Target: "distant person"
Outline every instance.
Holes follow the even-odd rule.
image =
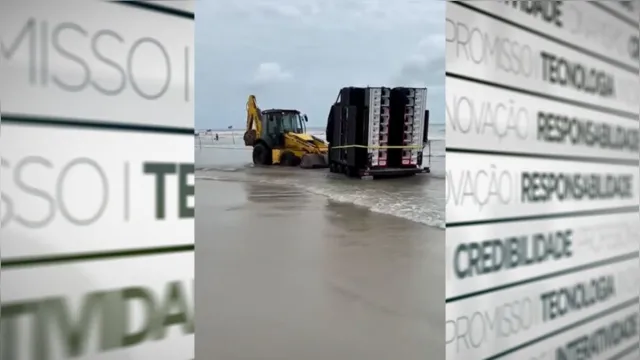
[[[219,136],[217,132],[215,135],[215,140],[218,141],[219,140]]]

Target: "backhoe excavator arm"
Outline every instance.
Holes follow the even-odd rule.
[[[246,129],[243,138],[246,146],[254,146],[260,138],[262,134],[262,125],[261,111],[258,107],[256,103],[256,99],[254,95],[250,95],[247,101],[246,106],[247,115],[246,122]]]
[[[253,129],[255,124],[256,135],[256,139],[259,138],[262,132],[262,122],[261,117],[260,110],[257,105],[255,95],[250,95],[247,101],[246,107],[247,113],[246,131],[249,131]]]

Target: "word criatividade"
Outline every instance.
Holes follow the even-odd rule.
[[[501,140],[508,137],[513,137],[520,140],[528,139],[532,128],[537,132],[536,140],[549,143],[563,144],[608,150],[625,151],[634,153],[640,150],[640,131],[637,127],[613,125],[606,123],[548,111],[541,111],[533,112],[513,100],[505,101],[478,100],[472,96],[454,95],[448,98],[445,110],[452,129],[462,134],[493,135]]]
[[[25,214],[20,212],[13,198],[17,193],[1,192],[0,199],[3,211],[0,221],[2,227],[8,226],[13,222],[27,228],[34,229],[42,229],[51,224],[57,216],[76,226],[89,226],[96,223],[103,217],[115,195],[110,190],[115,187],[113,181],[124,181],[122,187],[126,189],[130,188],[131,177],[139,175],[130,171],[130,162],[124,161],[123,166],[123,172],[126,176],[113,176],[113,168],[108,169],[95,160],[87,157],[77,158],[61,163],[42,156],[29,156],[13,161],[1,158],[1,169],[12,173],[16,190],[40,199],[48,206],[49,211],[38,218],[30,218]],[[168,192],[177,194],[178,200],[177,219],[192,219],[194,215],[194,208],[188,204],[188,199],[196,194],[194,185],[188,183],[188,177],[194,174],[194,165],[189,163],[144,162],[141,167],[142,176],[154,177],[154,184],[151,188],[155,201],[155,220],[167,220],[167,210],[166,197]],[[86,184],[87,188],[96,189],[100,196],[101,201],[95,212],[91,214],[74,214],[67,204],[67,195],[64,190],[70,173],[74,170],[81,168],[91,171],[97,175],[100,180],[97,184]],[[26,175],[26,171],[37,167],[51,171],[49,178],[54,184],[54,191],[47,191],[46,186],[41,187],[34,185],[33,179]],[[117,196],[122,196],[125,204],[125,218],[129,215],[131,204],[131,190]],[[169,192],[166,179],[170,176],[177,176],[177,190]]]
[[[47,360],[53,357],[49,345],[56,341],[65,358],[73,358],[97,352],[110,351],[161,340],[167,337],[170,328],[178,328],[183,335],[194,334],[194,310],[192,297],[194,284],[192,281],[169,281],[160,291],[143,285],[116,289],[92,291],[83,296],[77,308],[70,307],[71,301],[65,297],[50,297],[2,304],[0,321],[2,325],[2,359],[24,359],[26,353],[30,354],[32,360]],[[141,307],[143,312],[143,323],[132,325],[133,317],[130,309]],[[28,332],[20,328],[26,318],[32,321]],[[97,349],[89,349],[90,339],[97,339]],[[18,344],[30,344],[26,348]],[[26,342],[20,336],[27,336]]]
[[[536,296],[527,295],[498,303],[490,309],[476,309],[469,314],[461,315],[446,321],[446,345],[455,347],[457,353],[464,352],[489,346],[498,339],[508,338],[528,332],[546,323],[556,321],[570,314],[586,310],[600,304],[611,303],[615,301],[623,300],[637,292],[625,287],[621,292],[618,288],[623,280],[619,274],[595,275],[588,279],[542,291]],[[557,351],[567,354],[571,352],[575,345],[567,347],[562,347]],[[620,338],[620,334],[612,333],[608,335]]]
[[[593,359],[607,351],[619,347],[622,342],[627,341],[637,341],[639,334],[638,329],[639,317],[638,312],[615,320],[610,323],[600,327],[594,331],[580,336],[567,342],[565,345],[557,349],[555,359],[558,360],[570,360]]]
[[[456,206],[475,205],[481,210],[488,205],[502,205],[551,202],[611,200],[616,199],[626,200],[634,198],[633,185],[634,174],[624,174],[570,173],[547,171],[522,171],[518,173],[505,170],[499,170],[493,163],[488,169],[472,170],[447,170],[446,204],[451,203]]]

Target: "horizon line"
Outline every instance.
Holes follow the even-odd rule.
[[[214,130],[218,131],[227,130],[243,130],[244,126],[236,128],[237,127],[229,128],[211,128],[194,126],[195,129],[200,130]],[[322,126],[309,126],[306,128],[315,128],[317,129],[322,128],[326,128],[326,125]],[[445,125],[445,123],[436,122],[435,123],[431,123],[428,125]]]

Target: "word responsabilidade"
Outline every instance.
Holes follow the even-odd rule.
[[[574,200],[595,200],[620,199],[631,199],[634,195],[632,190],[633,184],[633,175],[629,174],[576,174],[548,172],[530,172],[526,171],[521,173],[521,199],[522,203],[536,203],[549,201],[555,199],[559,201]]]
[[[568,143],[572,145],[581,145],[589,147],[596,147],[603,149],[615,150],[633,152],[638,152],[640,143],[640,132],[637,126],[631,127],[625,127],[617,125],[613,125],[603,122],[597,122],[568,115],[564,115],[548,112],[539,111],[537,114],[537,138],[542,141],[554,143]]]

